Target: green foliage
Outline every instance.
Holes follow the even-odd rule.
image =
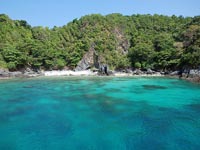
[[[143,43],[139,43],[134,46],[135,47],[130,48],[129,52],[129,56],[133,65],[136,67],[136,66],[134,65],[139,63],[140,65],[143,64],[145,64],[142,67],[144,68],[146,65],[152,63],[150,62],[151,60],[154,52],[153,50],[153,46],[152,48],[151,44]],[[139,67],[141,68],[141,66]]]
[[[187,68],[187,67],[192,68],[198,68],[200,65],[200,21],[197,22],[196,19],[197,19],[196,17],[194,22],[191,22],[195,24],[196,25],[191,24],[183,34],[182,37],[183,35],[184,42],[183,40],[184,48],[183,57],[181,59],[181,66]]]
[[[25,20],[12,20],[6,15],[0,13],[0,68],[7,68],[11,70],[17,70],[23,68],[30,67],[38,69],[64,69],[66,66],[72,69],[76,67],[78,63],[86,52],[93,46],[100,58],[101,63],[105,63],[114,69],[120,69],[132,67],[137,68],[150,68],[162,70],[168,69],[172,70],[185,67],[196,68],[200,66],[200,17],[198,16],[192,18],[188,17],[187,18],[174,16],[174,15],[170,17],[161,15],[139,15],[125,16],[116,13],[105,16],[98,14],[88,15],[78,19],[74,19],[73,21],[62,27],[55,27],[52,29],[41,27],[31,27]]]
[[[137,68],[141,68],[141,66],[142,66],[140,62],[135,62],[134,67]]]
[[[66,66],[66,62],[62,59],[57,59],[55,63],[56,65],[57,70],[58,69],[62,69]]]
[[[0,68],[7,68],[7,65],[1,53],[0,55]]]

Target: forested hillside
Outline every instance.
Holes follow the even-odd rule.
[[[92,47],[93,47],[100,59],[101,63],[106,64],[112,69],[137,68],[149,68],[159,70],[174,70],[186,68],[198,68],[200,65],[200,16],[183,18],[182,16],[171,16],[171,17],[159,15],[140,15],[124,16],[120,14],[112,14],[105,16],[97,14],[85,16],[79,19],[76,19],[62,27],[55,27],[51,29],[44,27],[31,27],[25,20],[11,20],[7,15],[1,14],[0,17],[0,68],[7,68],[12,71],[27,68],[51,70],[52,69],[61,69],[65,68],[74,69],[87,51]]]

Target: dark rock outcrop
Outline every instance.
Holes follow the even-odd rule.
[[[98,55],[94,48],[94,45],[92,45],[88,52],[84,55],[81,61],[80,61],[75,69],[75,71],[81,71],[89,69],[96,70],[98,73],[98,75],[110,75],[113,73],[109,70],[109,66],[106,64],[102,64],[100,60],[104,58],[100,58],[102,57]]]
[[[76,68],[75,67],[75,71],[81,71],[89,69],[93,67],[98,68],[99,68],[98,56],[95,51],[94,48],[94,46],[91,46],[91,47],[87,53],[86,53],[78,64]]]
[[[101,65],[99,66],[98,75],[106,75],[107,76],[115,74],[110,70],[109,69],[108,65],[106,64]]]

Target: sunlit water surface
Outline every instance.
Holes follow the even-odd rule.
[[[161,78],[108,78],[105,77],[91,78],[59,77],[61,78],[42,78],[26,79],[0,80],[0,150],[68,150],[72,149],[85,150],[109,150],[113,149],[118,150],[166,150],[200,150],[200,85],[190,83],[182,80]]]

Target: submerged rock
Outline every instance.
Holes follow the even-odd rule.
[[[161,89],[167,89],[167,87],[158,85],[142,85],[144,89],[150,90]]]

